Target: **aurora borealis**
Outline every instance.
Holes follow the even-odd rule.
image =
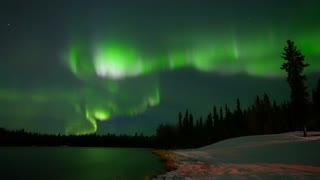
[[[97,133],[127,133],[142,132],[146,134],[153,134],[158,123],[167,122],[176,122],[178,112],[189,108],[197,117],[211,111],[213,104],[220,106],[226,104],[232,106],[238,96],[244,106],[251,104],[257,94],[268,93],[273,100],[282,101],[288,98],[288,87],[285,81],[285,73],[280,70],[282,51],[287,39],[294,40],[310,65],[306,70],[309,90],[314,87],[320,71],[320,33],[319,13],[320,2],[316,0],[308,0],[278,1],[274,0],[262,1],[247,0],[241,1],[233,0],[163,1],[129,0],[117,1],[105,0],[101,1],[73,0],[52,2],[8,0],[1,4],[0,59],[0,83],[0,127],[15,129],[25,128],[30,131],[74,134]]]

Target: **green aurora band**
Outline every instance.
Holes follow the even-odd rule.
[[[269,32],[257,34],[256,36],[252,36],[249,40],[237,40],[235,35],[231,35],[230,38],[213,38],[207,37],[203,41],[194,40],[185,45],[185,48],[172,48],[178,50],[169,50],[165,53],[145,53],[133,44],[112,40],[105,40],[104,42],[96,44],[91,52],[84,48],[81,48],[81,44],[72,45],[68,54],[68,63],[71,70],[77,77],[88,78],[98,77],[102,79],[119,80],[132,77],[139,76],[160,71],[171,70],[187,67],[192,67],[203,72],[238,73],[245,73],[254,76],[282,76],[283,72],[279,68],[281,64],[281,53],[287,39],[283,39],[282,44],[276,44],[274,34],[271,30]],[[318,70],[320,63],[311,59],[320,56],[320,50],[316,43],[320,41],[320,37],[316,31],[301,33],[294,38],[299,48],[306,57],[306,61],[312,64],[312,68],[306,69],[308,73]],[[86,55],[82,54],[86,51]]]

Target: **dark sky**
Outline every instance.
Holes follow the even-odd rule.
[[[250,105],[257,95],[261,95],[265,92],[274,100],[281,102],[288,99],[290,91],[285,80],[285,73],[279,69],[282,62],[281,53],[288,39],[294,40],[311,65],[306,69],[309,91],[315,86],[316,79],[320,77],[320,33],[320,0],[270,0],[266,1],[248,0],[190,0],[182,1],[120,0],[116,1],[104,0],[58,0],[54,1],[30,0],[2,0],[0,6],[0,127],[50,133],[73,133],[80,134],[92,132],[107,133],[128,133],[141,132],[152,135],[160,122],[176,122],[178,111],[184,112],[187,107],[197,118],[207,115],[212,109],[213,105],[222,106],[227,103],[232,108],[238,96],[244,108]]]

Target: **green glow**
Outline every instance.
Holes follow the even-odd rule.
[[[88,116],[86,120],[81,118],[77,119],[75,119],[67,121],[67,124],[65,130],[65,134],[69,134],[82,135],[88,134],[95,133],[97,129],[97,125],[95,120]]]
[[[94,129],[94,133],[97,129],[97,125],[95,120],[93,116],[95,116],[91,114],[90,111],[87,110],[86,112],[86,116],[87,120],[91,123]]]
[[[142,64],[141,60],[139,56],[133,48],[127,47],[122,44],[107,44],[101,47],[99,47],[96,51],[94,59],[93,57],[95,71],[98,77],[108,77],[112,79],[120,79],[124,77],[131,76],[135,76],[141,74],[143,70],[142,68]]]
[[[77,66],[78,60],[78,59],[77,55],[79,54],[78,50],[74,47],[70,50],[69,60],[69,64],[71,71],[75,74],[77,74],[78,70],[78,64]]]
[[[146,74],[163,70],[172,70],[191,66],[200,71],[207,72],[242,73],[246,73],[253,76],[281,76],[283,73],[277,68],[281,63],[281,52],[283,47],[283,43],[275,44],[278,34],[268,27],[267,29],[251,35],[250,38],[242,40],[238,36],[238,40],[235,31],[229,36],[214,37],[210,36],[201,39],[191,38],[184,48],[179,48],[169,49],[167,54],[162,52],[156,53],[146,53],[137,48],[133,44],[114,41],[106,41],[96,45],[93,52],[88,52],[84,54],[93,54],[93,56],[86,56],[83,58],[77,48],[71,48],[69,55],[69,65],[72,72],[80,76],[105,78],[109,79],[118,80]],[[308,31],[297,34],[290,38],[297,40],[297,44],[306,55],[307,57],[314,58],[320,56],[320,49],[317,44],[320,39],[317,35],[318,29]],[[318,62],[312,61],[315,65],[306,70],[307,73],[317,71]],[[115,85],[110,85],[109,90],[114,93],[118,90]],[[278,38],[281,43],[287,40]]]
[[[184,67],[188,63],[187,58],[188,60],[187,53],[182,51],[183,52],[174,52],[170,54],[169,55],[168,60],[169,58],[169,63],[170,69],[176,69]]]
[[[71,72],[81,79],[85,79],[96,76],[95,75],[94,62],[91,59],[91,52],[87,51],[87,48],[82,45],[79,43],[77,44],[76,44],[69,49],[68,58],[68,65],[70,69]]]
[[[145,111],[148,107],[152,107],[156,106],[160,104],[160,92],[159,88],[156,88],[155,91],[151,92],[148,96],[145,97],[140,105],[134,107],[128,108],[128,112],[127,110],[125,114],[132,115],[136,115],[141,113]]]
[[[110,113],[104,110],[96,110],[94,113],[94,115],[95,119],[100,120],[102,121],[107,120],[110,118]]]
[[[160,104],[160,95],[159,88],[157,88],[154,94],[152,94],[149,98],[148,96],[148,101],[150,106],[155,106],[159,104]]]

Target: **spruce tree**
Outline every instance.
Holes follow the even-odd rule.
[[[242,112],[239,98],[237,98],[237,110],[236,108],[237,113],[243,114],[242,113]]]
[[[182,127],[182,115],[180,111],[178,116],[179,118],[179,129],[183,128]]]
[[[291,89],[291,100],[293,116],[294,124],[296,129],[299,127],[303,127],[304,132],[304,136],[306,136],[306,127],[307,111],[307,107],[309,102],[308,95],[304,81],[306,80],[306,76],[303,74],[304,68],[310,65],[304,62],[304,58],[305,58],[297,48],[293,41],[287,40],[287,45],[284,49],[282,58],[286,61],[282,65],[280,69],[286,71],[288,75],[287,80]]]
[[[221,123],[223,120],[223,111],[221,106],[220,108],[219,117],[221,119],[219,119]]]
[[[189,117],[189,113],[188,108],[185,113],[185,115],[183,121],[183,126],[182,124],[183,128],[186,128],[188,125]]]
[[[213,128],[214,126],[215,128],[218,123],[219,119],[219,115],[218,115],[216,106],[214,106],[213,109]]]

